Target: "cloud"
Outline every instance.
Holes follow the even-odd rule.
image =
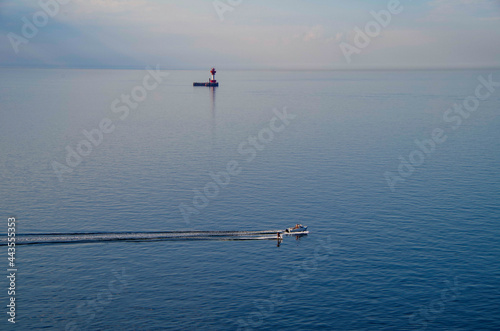
[[[427,4],[431,8],[425,20],[437,22],[467,20],[483,19],[500,15],[500,6],[498,0],[433,0]]]
[[[268,4],[260,0],[246,2],[227,14],[224,23],[220,21],[211,1],[193,0],[189,1],[159,0],[73,0],[61,10],[17,56],[4,36],[10,31],[20,33],[23,15],[29,17],[39,8],[36,1],[18,0],[0,1],[0,65],[46,65],[107,67],[112,66],[141,66],[157,64],[170,68],[202,68],[216,64],[222,68],[245,68],[278,66],[298,68],[342,66],[345,62],[338,46],[339,41],[352,41],[352,26],[362,26],[366,19],[371,19],[368,7],[363,15],[359,4],[336,3],[313,1],[311,7],[298,2],[283,9],[280,3]],[[357,58],[365,67],[371,63],[389,66],[394,63],[394,54],[405,54],[398,57],[398,63],[424,62],[428,63],[456,61],[481,52],[485,60],[500,58],[500,50],[492,46],[492,33],[498,35],[500,6],[492,7],[492,0],[434,0],[429,2],[414,4],[416,11],[404,11],[405,19],[394,20]],[[476,49],[468,51],[465,47],[458,52],[449,52],[453,47],[453,42],[461,44],[474,43]],[[411,17],[432,17],[436,24],[423,24]],[[444,19],[453,22],[445,27],[440,22]],[[415,53],[436,55],[415,57]],[[465,37],[463,30],[473,30]],[[450,30],[446,34],[438,33],[446,29]],[[487,34],[490,40],[481,40]]]
[[[308,63],[326,63],[330,61],[335,35],[330,36],[322,25],[309,26],[300,24],[286,24],[274,25],[270,22],[263,24],[256,24],[248,22],[229,21],[222,24],[211,6],[194,10],[169,2],[114,0],[75,0],[67,9],[64,15],[60,15],[58,24],[69,28],[58,34],[53,34],[44,42],[53,44],[55,58],[66,53],[64,62],[70,59],[70,53],[78,54],[79,62],[84,57],[90,59],[102,59],[104,65],[123,65],[120,60],[129,60],[133,66],[143,62],[187,67],[202,66],[206,63],[216,63],[225,62],[237,67],[260,65],[266,66],[277,63],[290,66]],[[127,54],[126,58],[118,54]],[[40,46],[34,42],[33,47]],[[113,61],[114,56],[118,61]]]

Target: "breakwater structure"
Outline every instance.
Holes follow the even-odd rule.
[[[193,86],[199,86],[214,87],[218,87],[219,85],[215,78],[216,71],[215,68],[212,68],[210,72],[211,73],[211,77],[208,82],[195,82],[194,81]]]

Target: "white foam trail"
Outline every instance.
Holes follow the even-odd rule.
[[[277,240],[277,233],[283,233],[284,230],[266,230],[264,231],[182,231],[160,232],[127,232],[105,233],[61,233],[39,234],[18,234],[15,241],[16,245],[43,244],[70,243],[82,243],[112,241],[141,241],[164,240],[273,240]],[[0,245],[7,245],[7,236],[0,237]]]

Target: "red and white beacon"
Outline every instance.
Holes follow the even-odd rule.
[[[216,81],[215,76],[216,72],[215,68],[212,68],[210,72],[211,73],[211,77],[208,82],[200,82],[202,83],[197,82],[193,83],[193,86],[202,86],[215,87],[219,86],[219,83]]]
[[[212,75],[210,80],[211,81],[209,82],[214,84],[218,82],[215,80],[215,76],[216,72],[215,68],[212,68],[210,72]]]

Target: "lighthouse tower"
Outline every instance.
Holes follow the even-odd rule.
[[[215,68],[212,68],[210,72],[212,74],[211,76],[210,83],[213,83],[214,84],[218,82],[215,80],[215,76],[216,72]]]
[[[195,82],[194,81],[193,86],[199,86],[214,87],[218,87],[219,85],[215,78],[216,71],[214,67],[210,70],[211,76],[208,82]]]

